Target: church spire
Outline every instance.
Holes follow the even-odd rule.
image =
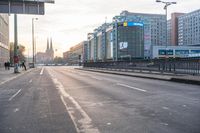
[[[46,49],[48,52],[49,48],[49,38],[47,38],[47,49]]]
[[[50,40],[50,50],[53,51],[53,49],[52,38]]]

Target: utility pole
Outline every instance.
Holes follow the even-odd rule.
[[[172,5],[173,4],[177,4],[177,2],[170,2],[158,0],[156,0],[156,2],[165,4],[164,8],[166,17],[166,46],[165,44],[166,48],[165,53],[166,51],[165,56],[166,59],[167,55],[167,39],[168,41],[167,36],[168,36],[167,29],[167,17],[168,9],[167,11],[168,6]]]
[[[163,3],[165,5],[164,8],[166,16],[166,38],[165,51],[165,61],[163,70],[167,70],[167,59],[168,53],[167,46],[168,44],[167,45],[168,40],[167,35],[168,37],[167,28],[167,15],[168,11],[167,13],[168,9],[167,11],[168,6],[172,5],[173,4],[177,4],[177,2],[170,2],[158,0],[156,0],[156,2],[161,3]]]
[[[33,69],[35,66],[35,43],[34,30],[34,20],[38,20],[38,18],[32,18],[32,46],[33,58],[32,56]]]
[[[19,73],[18,66],[19,61],[18,52],[18,38],[17,23],[17,14],[14,14],[14,73]]]

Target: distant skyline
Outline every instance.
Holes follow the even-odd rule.
[[[23,15],[18,15],[18,31],[19,43],[25,46],[27,50],[25,54],[32,54],[32,32],[31,26],[32,18],[37,16],[38,20],[35,23],[35,32],[37,47],[37,52],[43,52],[46,50],[47,38],[52,36],[54,51],[56,48],[55,55],[58,56],[62,56],[62,53],[66,51],[71,47],[87,39],[87,33],[92,32],[96,28],[106,21],[109,23],[115,15],[119,15],[124,9],[130,12],[143,13],[166,14],[163,8],[164,6],[163,4],[154,2],[157,0],[128,0],[124,1],[120,0],[108,0],[104,1],[96,0],[55,0],[55,4],[46,4],[45,9],[45,16]],[[186,13],[200,9],[200,0],[173,0],[178,3],[175,5],[171,5],[168,9],[168,19],[172,12],[181,12]],[[13,15],[10,15],[10,42],[13,42],[13,28]],[[169,0],[167,1],[173,1]]]

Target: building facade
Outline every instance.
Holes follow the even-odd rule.
[[[136,58],[144,58],[144,27],[142,23],[129,22],[126,22],[122,23],[118,23],[117,27],[117,38],[114,39],[117,41],[117,45],[114,46],[117,46],[117,60],[130,60]]]
[[[113,17],[116,18],[117,18],[117,20],[122,22],[125,21],[129,21],[143,23],[144,25],[144,58],[151,58],[152,53],[151,52],[152,46],[156,45],[159,46],[165,46],[167,42],[166,41],[166,31],[167,33],[166,24],[166,15],[160,14],[152,14],[138,13],[134,13],[126,11],[123,11],[119,16]]]
[[[178,44],[180,45],[187,46],[185,45],[194,46],[200,46],[200,9],[195,11],[194,11],[190,13],[185,14],[178,17]]]
[[[69,65],[76,65],[83,62],[83,60],[87,60],[88,56],[87,58],[88,51],[87,50],[88,42],[86,41],[82,41],[84,42],[81,42],[78,44],[70,48],[70,50],[63,53],[63,57],[65,61],[65,63],[67,63]],[[85,52],[84,50],[85,47]]]
[[[166,31],[167,33],[166,24],[166,16],[161,14],[151,14],[133,13],[126,11],[124,11],[118,16],[113,17],[113,22],[108,24],[107,23],[103,24],[96,29],[95,29],[93,33],[88,34],[87,58],[87,61],[93,62],[111,60],[116,60],[114,61],[120,60],[126,58],[132,59],[133,58],[147,58],[147,59],[152,57],[152,46],[157,45],[162,46],[166,46]],[[127,48],[123,48],[122,46],[127,46]]]
[[[92,62],[98,62],[112,60],[116,60],[114,61],[121,60],[137,58],[144,58],[144,27],[143,23],[128,22],[124,21],[124,22],[117,21],[113,21],[113,23],[108,24],[104,24],[96,29],[95,28],[94,33],[92,33],[88,34],[88,45],[85,47],[87,52],[87,60],[85,61]]]
[[[178,37],[178,30],[179,26],[178,21],[178,17],[184,15],[184,13],[173,13],[171,14],[171,18],[172,19],[168,20],[167,27],[167,45],[170,46],[177,46],[178,44],[178,40],[179,42]]]
[[[9,16],[6,14],[0,14],[0,67],[4,66],[4,63],[8,61],[9,61],[10,57],[9,56]]]

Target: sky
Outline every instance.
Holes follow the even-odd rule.
[[[161,3],[156,3],[155,0],[55,0],[55,4],[45,4],[45,15],[18,15],[18,39],[19,43],[25,46],[26,50],[25,54],[30,56],[32,53],[32,31],[31,27],[32,23],[32,18],[38,18],[38,20],[34,22],[35,27],[36,47],[37,52],[43,52],[46,50],[47,40],[48,37],[52,37],[54,50],[55,50],[55,56],[61,56],[62,58],[62,53],[66,51],[71,47],[87,39],[87,33],[91,33],[96,28],[106,21],[107,23],[112,22],[112,18],[117,15],[119,15],[122,11],[126,10],[130,12],[143,13],[165,14],[163,7],[165,6]],[[168,17],[169,19],[172,12],[181,12],[186,13],[200,9],[200,0],[167,0],[170,1],[176,1],[177,4],[168,7]],[[14,38],[14,16],[10,14],[10,42],[13,42]]]

